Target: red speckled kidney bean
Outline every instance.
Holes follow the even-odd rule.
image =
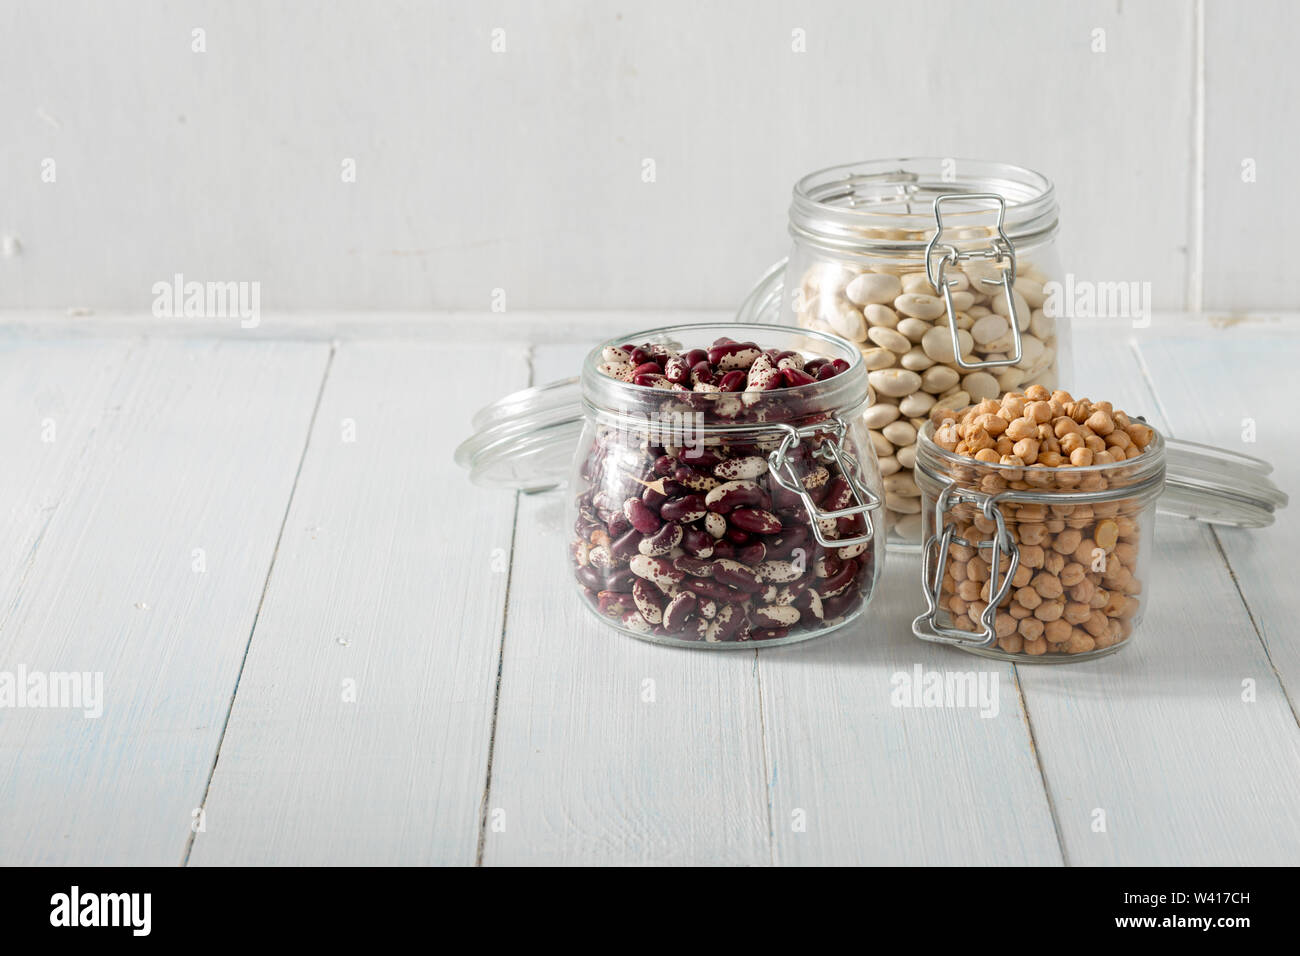
[[[724,515],[736,508],[757,506],[763,503],[764,493],[757,483],[751,480],[739,479],[719,484],[708,492],[705,497],[705,503],[708,510]]]
[[[705,597],[724,602],[741,602],[749,598],[749,592],[734,588],[712,579],[704,578],[692,578],[684,588],[701,597]]]
[[[669,601],[663,612],[663,625],[670,633],[679,633],[684,631],[691,617],[698,605],[698,597],[687,589],[680,592]]]
[[[661,522],[661,518],[639,498],[629,498],[624,502],[623,509],[624,513],[635,529],[643,534],[651,534],[659,529]]]
[[[729,512],[727,516],[729,522],[747,532],[754,534],[776,534],[782,531],[782,524],[779,518],[770,512],[754,508],[738,508]]]
[[[717,542],[711,535],[698,529],[687,529],[683,534],[681,546],[687,555],[702,559],[712,557],[715,553]]]
[[[659,509],[659,515],[663,520],[680,524],[687,524],[702,519],[707,513],[704,497],[693,493],[680,497],[674,498],[663,503]]]
[[[762,590],[763,584],[761,577],[750,568],[736,560],[722,558],[714,560],[714,569],[713,578],[723,584],[744,591],[752,593]]]

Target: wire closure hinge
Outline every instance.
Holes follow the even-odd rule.
[[[783,423],[774,425],[785,433],[781,445],[769,455],[769,470],[773,478],[783,489],[798,496],[807,511],[815,540],[824,548],[838,548],[870,543],[874,539],[875,529],[871,513],[882,507],[882,500],[871,492],[861,481],[859,464],[855,457],[842,447],[846,426],[838,417],[828,421],[798,428]],[[822,442],[812,457],[836,463],[848,484],[855,502],[848,507],[832,511],[821,511],[794,470],[786,455],[803,439],[829,431],[833,433]],[[827,538],[821,523],[862,514],[865,524],[865,533],[854,537],[835,539]]]
[[[924,543],[922,551],[922,572],[923,590],[928,606],[927,611],[914,619],[912,629],[915,636],[925,641],[987,648],[997,640],[996,619],[998,607],[1008,594],[1019,565],[1019,550],[1008,529],[1000,508],[998,497],[959,488],[950,480],[936,499],[934,528],[940,529]],[[942,595],[942,585],[950,548],[954,544],[990,551],[989,559],[990,575],[989,579],[990,599],[980,618],[982,632],[970,632],[940,624],[937,619]],[[995,523],[995,533],[990,540],[972,543],[955,535],[955,525],[943,521],[953,503],[967,501],[977,505],[984,516]],[[999,577],[1004,556],[1009,556],[1009,563],[1004,576]]]
[[[1016,313],[1013,288],[1016,278],[1016,252],[1004,228],[1006,209],[1005,199],[996,193],[952,193],[936,197],[933,203],[936,231],[927,245],[925,254],[926,274],[931,285],[944,300],[951,336],[955,361],[959,367],[971,370],[1020,364],[1023,353],[1019,318]],[[963,359],[955,308],[952,301],[951,282],[944,276],[947,268],[969,260],[989,260],[997,263],[1008,262],[1000,280],[982,276],[979,281],[990,286],[1001,285],[1006,295],[1008,317],[1012,338],[1012,353],[1005,359],[968,362]],[[953,244],[944,244],[938,249],[943,231],[942,204],[950,201],[989,201],[997,204],[996,234],[989,249],[970,252],[959,252]],[[936,266],[935,254],[941,254]]]

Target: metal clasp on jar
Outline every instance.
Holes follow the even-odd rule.
[[[781,445],[769,454],[769,470],[773,480],[785,490],[798,496],[806,509],[815,540],[824,548],[839,548],[868,544],[873,540],[875,531],[871,513],[882,507],[882,499],[871,492],[861,481],[859,463],[841,444],[847,427],[841,419],[833,418],[829,421],[797,428],[784,423],[774,425],[785,434]],[[832,433],[813,454],[814,458],[835,462],[849,486],[856,503],[846,508],[822,512],[804,486],[787,457],[790,450],[802,440],[828,431]],[[822,530],[822,522],[863,515],[866,533],[851,538],[829,539]]]
[[[992,645],[997,638],[995,625],[998,608],[1009,592],[1020,561],[1019,549],[1011,535],[998,503],[1005,497],[959,488],[949,480],[938,496],[935,506],[935,533],[922,546],[922,581],[928,609],[912,622],[914,636],[932,642],[985,647]],[[954,544],[979,550],[989,550],[989,602],[979,618],[984,629],[981,635],[938,624],[936,619],[942,596],[942,584],[950,549]],[[964,501],[976,505],[984,517],[996,525],[992,537],[985,541],[973,542],[957,536],[955,526],[943,520],[952,505]],[[996,590],[1001,562],[1004,555],[1009,556],[1009,565]]]
[[[955,362],[960,368],[969,370],[1018,365],[1023,357],[1020,323],[1016,311],[1013,286],[1016,280],[1016,255],[1014,246],[1004,230],[1006,203],[1001,195],[990,193],[952,193],[936,197],[933,202],[936,230],[925,250],[926,275],[937,295],[941,295],[944,301],[951,335]],[[955,308],[953,304],[950,283],[945,274],[947,267],[969,260],[988,260],[998,263],[1008,261],[1008,268],[1003,271],[1001,280],[981,276],[980,281],[991,286],[1001,285],[1006,296],[1008,317],[1013,343],[1012,354],[1002,360],[967,362],[963,359]],[[941,257],[936,265],[934,259],[943,231],[942,204],[951,201],[988,201],[997,203],[996,235],[987,251],[959,252],[952,244],[943,244]]]

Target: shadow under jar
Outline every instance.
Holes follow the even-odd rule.
[[[732,324],[667,327],[620,337],[591,351],[580,376],[585,414],[569,495],[567,558],[586,604],[610,625],[629,635],[664,644],[716,648],[795,643],[832,632],[858,617],[872,597],[881,568],[880,477],[861,413],[867,402],[867,373],[857,350],[833,336],[791,329]],[[841,359],[845,370],[823,381],[762,391],[710,392],[656,388],[618,380],[600,370],[611,350],[634,345],[661,359],[724,339],[754,343],[761,349],[797,353],[800,361]]]
[[[1062,279],[1057,249],[1058,206],[1052,182],[1035,171],[1007,164],[957,159],[909,158],[870,161],[833,167],[809,174],[795,183],[788,221],[793,244],[784,272],[780,322],[835,333],[853,342],[862,353],[872,388],[872,405],[865,415],[885,483],[886,513],[893,544],[914,547],[921,539],[920,491],[913,479],[917,431],[935,405],[957,408],[1034,384],[1057,388],[1067,367],[1068,330],[1049,294],[1051,281]]]
[[[1005,660],[1059,662],[1097,658],[1127,645],[1143,615],[1158,498],[1165,487],[1166,445],[1158,432],[1141,455],[1124,461],[1085,467],[1019,467],[985,462],[946,450],[934,442],[934,423],[925,423],[918,438],[915,477],[922,493],[924,529],[922,585],[929,608],[912,625],[917,638],[955,645],[976,654]]]

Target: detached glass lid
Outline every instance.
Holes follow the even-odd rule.
[[[1158,501],[1158,512],[1165,514],[1190,518],[1209,523],[1245,527],[1263,527],[1273,523],[1275,511],[1287,506],[1289,497],[1268,477],[1274,469],[1268,462],[1224,449],[1183,440],[1166,439],[1166,487]]]
[[[580,380],[574,377],[512,393],[481,409],[473,418],[474,434],[455,449],[455,462],[469,470],[471,482],[484,487],[509,488],[534,493],[564,484],[583,425]]]

